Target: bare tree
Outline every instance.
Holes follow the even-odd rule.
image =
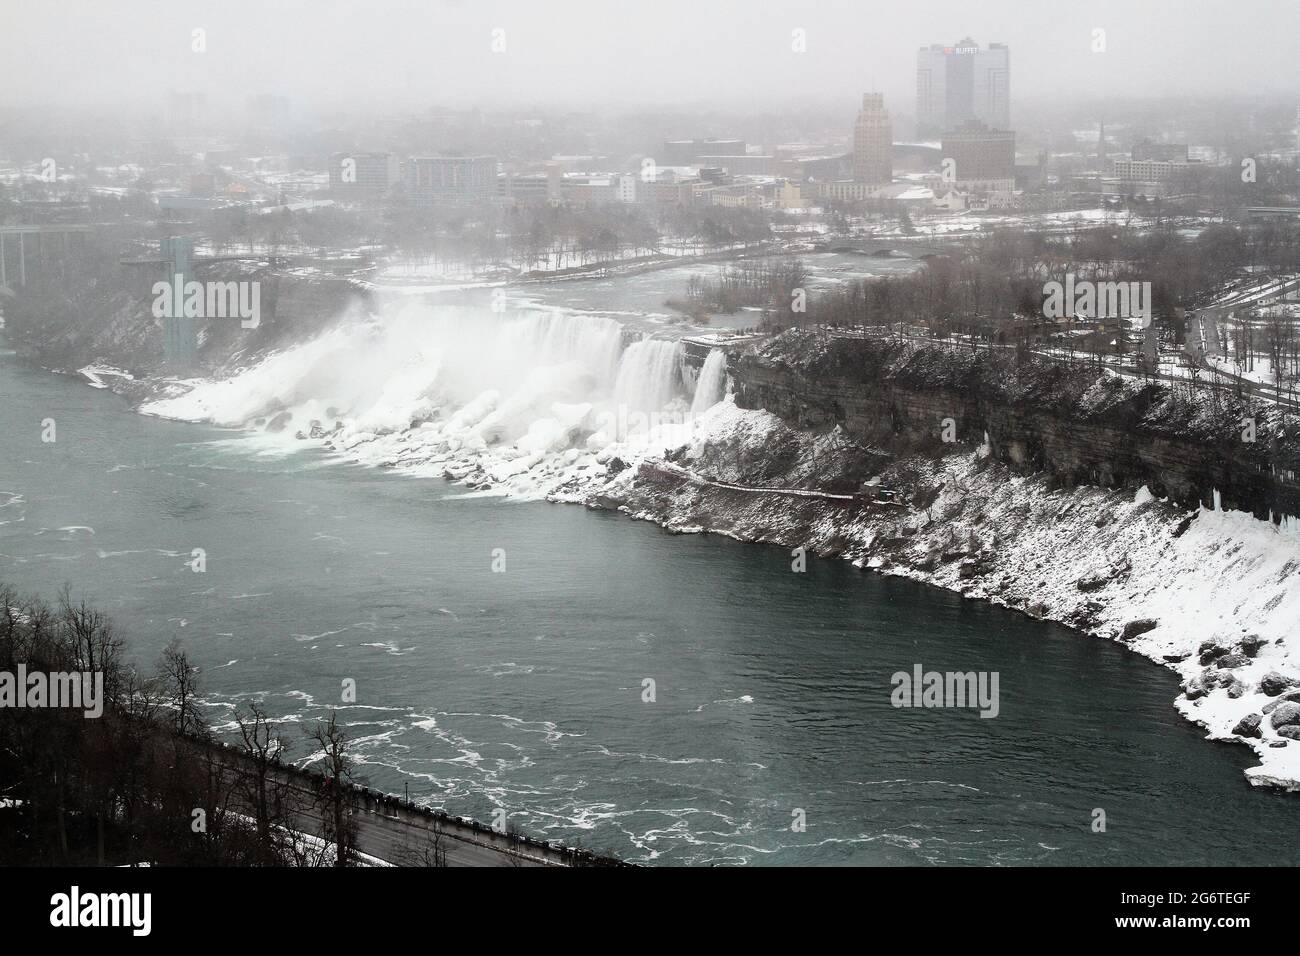
[[[282,758],[286,750],[286,742],[270,722],[266,713],[257,703],[249,704],[248,714],[235,712],[244,760],[238,773],[238,793],[253,814],[257,843],[257,855],[267,864],[284,862],[290,786],[283,772]]]
[[[322,839],[335,845],[334,865],[339,868],[356,864],[356,824],[352,814],[351,784],[352,780],[352,762],[347,752],[348,739],[343,729],[338,726],[335,712],[331,712],[329,719],[319,723],[307,734],[320,748],[324,777],[317,799],[317,806],[321,813]]]

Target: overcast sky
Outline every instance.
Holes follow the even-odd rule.
[[[681,103],[755,109],[836,101],[875,88],[896,112],[913,112],[916,48],[932,42],[952,43],[968,35],[980,43],[1005,42],[1011,46],[1013,108],[1059,95],[1300,93],[1300,0],[691,0],[116,0],[0,0],[5,6],[0,34],[0,104],[101,105],[116,99],[157,108],[169,89],[205,91],[212,103],[241,103],[249,93],[278,92],[292,98],[294,110],[444,106],[616,107]],[[1093,29],[1105,29],[1106,53],[1092,53]],[[206,30],[206,51],[191,50],[194,29]],[[795,29],[806,31],[806,53],[791,50]],[[493,52],[494,29],[504,30],[505,52]]]

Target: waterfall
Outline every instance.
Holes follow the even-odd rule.
[[[622,325],[607,318],[552,312],[534,312],[505,323],[502,331],[502,347],[522,351],[540,366],[574,362],[594,374],[600,385],[607,387],[615,380],[622,348]]]
[[[726,353],[722,349],[714,348],[708,354],[698,378],[691,409],[692,416],[700,414],[719,402],[724,397],[726,385]]]
[[[312,339],[272,354],[257,365],[226,380],[202,383],[186,394],[149,404],[148,413],[234,425],[253,424],[292,443],[297,435],[343,423],[334,441],[344,447],[386,435],[407,436],[402,451],[409,456],[415,445],[447,445],[474,450],[499,447],[502,458],[576,449],[585,454],[587,434],[601,434],[611,441],[650,433],[657,424],[681,422],[691,396],[682,374],[684,350],[679,342],[650,338],[629,341],[626,327],[611,318],[534,308],[511,315],[486,314],[479,309],[401,301],[370,320],[341,324]]]
[[[625,349],[619,363],[614,392],[615,403],[634,411],[659,412],[679,394],[681,343],[649,338],[631,344]]]

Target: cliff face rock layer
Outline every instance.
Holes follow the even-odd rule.
[[[1226,391],[1192,390],[1176,383],[1138,380],[1087,367],[1059,365],[1030,354],[1018,357],[1008,351],[974,353],[893,340],[793,331],[738,357],[731,367],[739,407],[767,409],[796,427],[817,429],[839,424],[854,439],[892,451],[945,451],[944,438],[973,446],[987,441],[994,458],[1021,474],[1041,473],[1065,487],[1088,484],[1109,488],[1148,486],[1155,496],[1186,505],[1211,504],[1216,490],[1224,507],[1251,512],[1258,517],[1300,514],[1300,429],[1294,419],[1262,406],[1255,409]],[[1254,417],[1255,442],[1243,441],[1243,418]]]
[[[169,370],[164,363],[162,320],[154,316],[153,283],[163,277],[162,272],[134,273],[122,269],[83,287],[39,312],[20,302],[6,317],[5,339],[19,354],[46,368],[69,372],[93,365],[128,370],[136,380],[111,379],[112,387],[139,402],[154,395],[159,377],[180,372],[187,375],[218,376],[228,374],[268,353],[311,337],[351,310],[365,310],[369,294],[351,282],[337,277],[286,273],[258,264],[220,263],[200,266],[194,278],[204,282],[247,282],[259,285],[259,314],[257,327],[246,328],[238,317],[201,318],[197,324],[198,350],[193,370]]]

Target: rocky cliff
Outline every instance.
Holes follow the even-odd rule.
[[[563,485],[553,499],[616,509],[680,532],[710,532],[792,548],[792,571],[804,555],[846,559],[861,567],[923,581],[1116,641],[1180,673],[1185,687],[1175,706],[1214,738],[1247,743],[1260,761],[1245,773],[1252,784],[1300,790],[1300,669],[1289,643],[1300,614],[1300,530],[1294,520],[1257,520],[1297,512],[1295,421],[1258,410],[1256,443],[1241,441],[1242,402],[1202,399],[1162,383],[1124,380],[1097,370],[999,356],[958,354],[904,343],[789,333],[731,361],[734,395],[696,419],[685,445]]]
[[[952,452],[944,443],[974,446],[987,442],[994,458],[1018,473],[1042,473],[1066,488],[1085,484],[1111,488],[1148,486],[1154,495],[1185,505],[1211,504],[1217,490],[1223,507],[1247,511],[1261,518],[1300,514],[1300,429],[1295,418],[1222,391],[1123,377],[1088,366],[1057,364],[1029,354],[1017,361],[1015,353],[956,350],[886,339],[840,336],[794,331],[735,358],[731,368],[739,407],[767,409],[795,427],[816,429],[838,424],[855,439],[895,452]],[[1255,419],[1255,442],[1243,440],[1243,418]]]

